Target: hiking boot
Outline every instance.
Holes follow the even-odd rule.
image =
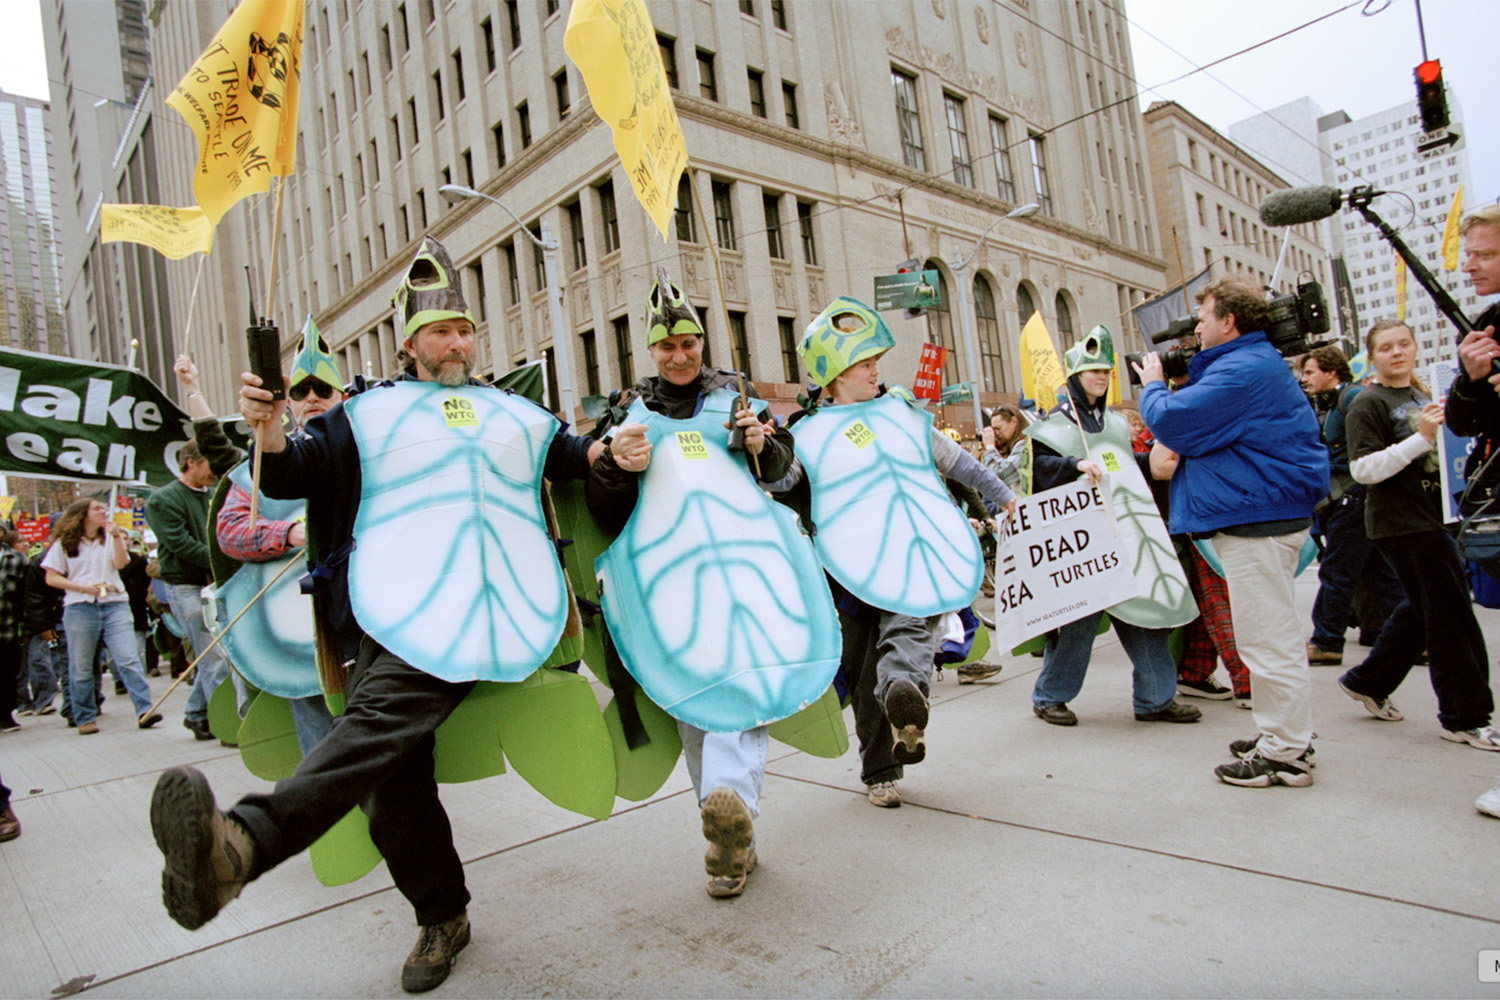
[[[1064,704],[1041,706],[1033,703],[1033,711],[1036,716],[1044,721],[1054,725],[1063,726],[1075,726],[1078,722],[1076,714]]]
[[[1000,673],[1003,669],[1002,665],[983,662],[970,663],[957,668],[958,681],[959,685],[969,685],[985,679]]]
[[[1229,745],[1229,749],[1232,755],[1243,760],[1257,750],[1260,738],[1259,733],[1254,737],[1248,739],[1232,741]],[[1305,763],[1309,769],[1316,768],[1315,750],[1310,744],[1297,759],[1301,762]]]
[[[1310,642],[1306,645],[1307,661],[1310,666],[1335,666],[1342,665],[1343,657],[1342,651],[1325,650]]]
[[[1202,713],[1197,707],[1181,705],[1174,700],[1158,711],[1146,713],[1135,712],[1135,721],[1148,722],[1194,723],[1200,721]]]
[[[1439,733],[1442,739],[1452,742],[1465,743],[1477,749],[1492,751],[1500,751],[1500,732],[1490,726],[1464,730],[1450,730],[1444,729]]]
[[[1265,757],[1257,747],[1243,759],[1234,763],[1215,767],[1215,775],[1226,783],[1246,787],[1267,787],[1277,783],[1293,787],[1305,787],[1313,785],[1313,778],[1309,766],[1301,761],[1283,762]]]
[[[1475,802],[1475,807],[1479,812],[1493,817],[1500,818],[1500,782],[1495,787],[1478,797]]]
[[[1383,721],[1400,721],[1404,719],[1404,715],[1389,698],[1379,700],[1351,689],[1346,683],[1347,674],[1338,679],[1338,686],[1351,698],[1363,704],[1371,715]]]
[[[183,725],[194,734],[196,740],[203,741],[211,740],[215,738],[212,733],[206,719],[196,720],[188,718],[184,718]]]
[[[217,810],[212,793],[204,776],[194,768],[176,767],[163,772],[156,785],[151,802],[150,814],[154,839],[165,860],[162,878],[163,901],[171,917],[181,926],[193,931],[211,919],[254,877],[255,846],[247,831],[236,821]]]
[[[890,684],[884,698],[884,711],[892,727],[895,741],[892,755],[895,763],[903,765],[918,763],[925,758],[925,727],[929,718],[929,705],[927,699],[916,685],[909,680],[897,679]]]
[[[1219,684],[1211,678],[1202,682],[1179,681],[1177,685],[1177,695],[1219,701],[1232,699],[1233,694],[1232,690]]]
[[[22,727],[10,714],[0,717],[0,732],[8,733],[20,731]]]
[[[90,721],[77,726],[77,733],[80,735],[90,735],[99,733],[99,727],[96,722]]]
[[[148,729],[153,727],[161,722],[164,717],[158,712],[153,712],[149,710],[138,717],[138,728],[143,729]]]
[[[18,838],[21,833],[21,826],[18,819],[10,808],[0,811],[0,842],[6,842]]]
[[[749,809],[737,793],[730,789],[721,787],[714,789],[705,800],[701,808],[703,834],[709,845],[705,855],[705,870],[710,877],[706,890],[712,898],[730,898],[742,894],[748,875],[756,868],[757,858],[753,843],[753,824]]]
[[[411,993],[425,992],[435,988],[447,978],[459,952],[470,942],[471,933],[469,919],[465,913],[441,924],[422,925],[418,941],[402,967],[401,985],[404,991]]]
[[[870,803],[876,806],[884,808],[893,808],[900,807],[904,802],[900,789],[895,781],[885,781],[867,785],[867,797]]]

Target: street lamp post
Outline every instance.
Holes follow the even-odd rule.
[[[481,199],[497,205],[514,219],[529,239],[543,250],[544,269],[548,293],[549,311],[554,333],[553,349],[556,363],[558,391],[564,417],[570,424],[576,418],[569,360],[569,349],[562,317],[560,291],[557,280],[555,258],[560,244],[552,234],[545,218],[540,221],[541,239],[534,236],[524,222],[507,206],[495,198],[468,187],[450,184],[439,187],[439,192],[449,199]]]
[[[967,283],[963,272],[973,260],[989,233],[1002,221],[1030,216],[1039,211],[1039,204],[1029,203],[1014,209],[1007,214],[994,220],[981,235],[972,252],[965,259],[956,243],[951,263],[955,273],[955,282],[958,288],[959,309],[964,341],[964,350],[970,361],[973,386],[972,396],[976,436],[980,436],[983,423],[980,395],[984,388],[983,367],[979,352],[978,341],[970,306]]]

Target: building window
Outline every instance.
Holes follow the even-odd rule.
[[[419,225],[421,230],[425,231],[429,226],[427,204],[425,194],[425,189],[419,189],[417,193],[417,204]]]
[[[476,186],[476,180],[474,170],[473,159],[471,150],[466,149],[461,152],[461,158],[464,166],[466,186],[472,189]]]
[[[742,14],[752,17],[756,16],[754,4],[754,0],[739,0],[739,8]]]
[[[731,345],[744,376],[747,381],[752,379],[752,365],[749,348],[746,321],[746,316],[744,312],[728,311],[728,317]]]
[[[785,113],[786,126],[796,129],[800,129],[800,122],[796,94],[796,84],[786,81],[782,81],[782,91]]]
[[[444,104],[441,74],[441,69],[433,72],[432,76],[433,90],[437,112],[435,121],[442,122],[446,115]]]
[[[798,340],[793,319],[785,317],[777,317],[779,339],[784,367],[785,382],[800,384]]]
[[[763,200],[766,231],[770,257],[778,259],[785,259],[785,254],[779,207],[781,196],[772,194],[763,194]]]
[[[697,242],[694,213],[688,175],[684,171],[679,180],[677,198],[674,215],[677,237],[681,242]]]
[[[471,278],[470,285],[472,289],[470,299],[474,306],[475,318],[480,322],[484,322],[486,318],[485,286],[482,262],[477,260],[467,268]]]
[[[585,371],[587,391],[588,395],[596,396],[601,394],[600,375],[595,334],[593,330],[588,330],[579,335],[582,357]]]
[[[711,181],[711,189],[715,222],[717,245],[722,249],[736,249],[735,232],[732,203],[732,182]]]
[[[389,24],[381,26],[379,36],[380,47],[379,51],[381,71],[388,74],[393,68],[393,59]]]
[[[698,78],[700,87],[700,96],[708,100],[717,102],[718,98],[714,62],[714,53],[698,48],[697,53]]]
[[[1071,310],[1063,293],[1059,292],[1055,299],[1059,338],[1063,352],[1076,344],[1077,336]]]
[[[410,97],[407,102],[408,116],[408,124],[410,132],[411,145],[414,149],[420,142],[420,135],[418,127],[418,120],[415,97]]]
[[[587,253],[583,220],[580,202],[575,201],[566,207],[571,240],[574,270],[583,269],[587,264]]]
[[[816,266],[818,263],[813,222],[813,204],[799,201],[797,205],[798,225],[805,265]]]
[[[939,263],[935,260],[929,260],[923,266],[924,270],[939,271],[938,284],[940,304],[928,310],[927,315],[930,341],[945,348],[944,376],[944,385],[954,385],[960,380],[953,326],[945,280],[939,268]]]
[[[492,21],[490,17],[486,17],[480,24],[486,61],[486,73],[492,72],[497,69],[497,56],[495,47]]]
[[[400,30],[401,41],[403,54],[410,51],[409,28],[406,7],[406,3],[399,4],[397,13]]]
[[[542,238],[540,221],[527,228],[532,237],[531,244],[533,254],[535,289],[540,290],[548,287],[546,274],[545,257],[541,244]]]
[[[1006,120],[992,114],[989,118],[990,135],[994,158],[998,195],[1003,200],[1013,203],[1017,201],[1012,167],[1007,138]]]
[[[597,188],[600,202],[600,215],[602,220],[605,239],[605,253],[607,254],[619,249],[620,243],[617,209],[612,180],[607,180]]]
[[[381,177],[380,172],[378,152],[378,145],[376,139],[371,139],[369,145],[369,159],[371,174],[371,186],[380,182]]]
[[[786,14],[785,0],[770,0],[771,13],[774,27],[783,30],[789,30]]]
[[[985,387],[988,391],[1004,391],[1004,376],[1001,333],[999,328],[998,317],[994,295],[988,281],[976,275],[973,285],[980,355]]]
[[[508,18],[509,38],[509,51],[514,52],[521,45],[521,34],[517,0],[506,0],[506,6]]]
[[[407,242],[411,239],[410,232],[410,225],[409,212],[406,204],[402,203],[398,209],[397,216],[400,226],[401,238],[403,243]]]
[[[753,69],[747,69],[751,111],[757,116],[764,119],[768,116],[764,89],[764,75],[761,71]]]
[[[399,163],[403,157],[400,131],[399,116],[393,115],[390,119],[390,146],[393,158],[392,163]]]
[[[963,100],[953,95],[944,93],[945,111],[950,141],[950,150],[953,162],[953,177],[955,182],[970,187],[974,187],[974,178],[966,128]]]
[[[519,303],[520,297],[519,276],[514,241],[509,241],[502,245],[501,250],[507,269],[508,304],[513,306]]]
[[[673,89],[679,89],[678,71],[675,56],[675,39],[657,33],[657,41],[664,72],[669,86]]]
[[[498,169],[504,167],[506,163],[506,158],[504,142],[503,122],[496,122],[491,129],[493,141],[495,160]]]
[[[1055,214],[1048,178],[1043,137],[1036,134],[1030,134],[1029,141],[1036,200],[1041,210],[1048,214]]]
[[[1017,304],[1017,312],[1020,325],[1023,330],[1026,324],[1037,310],[1030,294],[1024,285],[1018,285],[1016,294]]]
[[[522,145],[523,149],[529,148],[532,141],[528,103],[524,101],[517,106],[517,112]]]
[[[909,167],[919,170],[926,170],[925,155],[921,139],[921,127],[918,106],[915,78],[898,70],[892,69],[892,80],[895,93],[896,110],[901,139],[903,162]]]
[[[455,85],[456,102],[461,103],[466,99],[466,89],[463,72],[463,65],[461,49],[454,51],[451,55],[453,66]]]
[[[570,110],[570,96],[566,69],[564,68],[553,77],[554,90],[558,117],[559,121],[565,119]]]
[[[634,386],[635,380],[628,314],[614,319],[612,324],[614,333],[619,372],[620,384],[624,387]]]

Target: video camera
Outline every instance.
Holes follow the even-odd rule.
[[[1155,353],[1159,355],[1165,377],[1169,380],[1187,375],[1190,360],[1200,349],[1195,340],[1150,352],[1131,352],[1125,355],[1130,384],[1141,385],[1140,377],[1135,370],[1135,366],[1141,364],[1147,353]],[[1150,335],[1151,342],[1158,345],[1181,340],[1193,336],[1198,321],[1196,316],[1189,315],[1172,320],[1166,330]]]

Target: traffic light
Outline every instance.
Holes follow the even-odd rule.
[[[1417,88],[1417,97],[1423,132],[1432,132],[1446,127],[1449,123],[1449,114],[1443,81],[1440,60],[1427,60],[1418,65],[1413,72]]]

